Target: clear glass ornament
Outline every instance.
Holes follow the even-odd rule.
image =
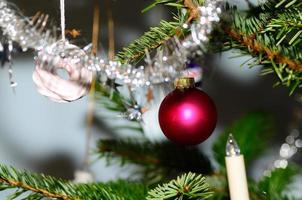
[[[85,52],[77,46],[71,44],[66,41],[58,41],[52,45],[40,51],[39,52],[36,58],[36,66],[35,70],[33,74],[33,80],[37,87],[39,92],[43,95],[49,98],[54,101],[61,102],[67,102],[74,101],[84,96],[88,91],[93,78],[93,72],[87,69],[81,59],[86,56]],[[65,76],[61,74],[65,72]]]

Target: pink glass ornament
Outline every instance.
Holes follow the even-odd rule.
[[[86,95],[88,91],[93,78],[93,73],[83,66],[80,59],[87,55],[82,49],[65,41],[60,41],[40,51],[36,59],[36,66],[35,70],[33,74],[33,80],[37,88],[39,93],[43,95],[56,102],[69,102],[77,100]],[[67,72],[68,78],[63,77],[59,74],[59,70]]]

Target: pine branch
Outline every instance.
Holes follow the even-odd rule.
[[[7,167],[2,165],[0,167],[0,176],[1,190],[13,188],[21,188],[15,194],[14,199],[18,197],[27,191],[31,191],[41,197],[46,197],[58,199],[69,200],[78,199],[77,197],[66,193],[66,191],[74,192],[74,188],[67,182],[57,179],[43,175],[31,174],[21,171],[19,171],[11,167]]]
[[[122,113],[127,111],[126,103],[130,103],[130,101],[124,97],[123,98],[122,94],[117,91],[114,90],[114,89],[107,86],[102,85],[101,83],[97,83],[96,86],[96,90],[95,97],[97,101],[98,102],[102,104],[105,108],[111,111],[118,112]]]
[[[112,112],[115,112],[117,117],[121,114],[127,112],[128,107],[125,105],[130,105],[134,103],[130,101],[130,99],[125,98],[121,93],[113,88],[109,86],[116,83],[108,83],[109,87],[105,86],[100,83],[98,83],[97,85],[96,83],[96,88],[95,97],[96,101],[106,109]],[[114,128],[115,130],[122,129],[126,129],[137,132],[142,133],[144,132],[142,126],[141,122],[137,121],[131,121],[131,124],[115,126]]]
[[[125,200],[144,200],[148,192],[148,187],[145,186],[145,185],[133,182],[126,180],[119,180],[117,181],[110,182],[103,184],[99,184],[99,183],[96,185],[103,185],[104,188],[106,188],[106,190],[110,190],[117,196],[124,199]]]
[[[139,142],[131,139],[119,141],[113,140],[100,140],[98,146],[98,153],[101,158],[105,157],[109,163],[113,159],[118,159],[123,166],[126,163],[134,163],[143,166],[145,171],[143,172],[145,180],[149,183],[151,183],[155,180],[167,179],[188,171],[197,173],[208,174],[212,171],[210,161],[195,147],[189,147],[181,146],[166,142],[162,143],[152,143],[149,141]]]
[[[122,63],[136,63],[142,59],[145,55],[146,50],[149,52],[159,47],[175,36],[181,36],[187,33],[182,26],[185,23],[189,23],[193,20],[198,16],[198,11],[195,9],[197,5],[202,5],[204,0],[155,0],[155,2],[142,11],[145,12],[151,9],[157,5],[162,4],[173,7],[177,9],[177,14],[174,14],[173,21],[169,22],[164,20],[161,21],[157,27],[151,27],[150,30],[145,33],[140,37],[126,47],[120,52],[116,55],[116,59]],[[189,11],[186,15],[180,10],[183,8],[187,8]]]
[[[145,54],[146,49],[150,52],[154,49],[155,49],[162,45],[167,41],[173,37],[176,33],[181,33],[184,31],[180,28],[180,26],[184,21],[184,17],[179,17],[181,18],[174,18],[177,19],[173,22],[168,22],[164,20],[161,21],[158,27],[151,27],[150,30],[130,44],[128,47],[123,48],[121,52],[120,52],[116,55],[116,59],[122,63],[127,63],[138,62]]]
[[[253,65],[260,64],[265,66],[262,74],[276,73],[280,81],[276,84],[282,84],[290,88],[292,94],[296,88],[301,87],[302,73],[302,54],[301,50],[302,40],[301,19],[302,13],[302,4],[298,1],[291,1],[271,0],[247,13],[243,13],[232,9],[228,11],[228,16],[231,16],[231,25],[225,25],[224,30],[231,40],[225,43],[225,47],[230,48],[236,48],[257,58],[256,61],[250,64]]]
[[[302,5],[302,2],[297,0],[269,0],[264,4],[261,6],[268,10],[277,10],[275,9],[281,10],[285,8],[294,7],[298,7]]]
[[[263,31],[266,32],[277,32],[278,34],[276,39],[278,40],[277,45],[276,43],[277,46],[282,43],[295,46],[302,43],[301,42],[302,36],[301,32],[302,28],[302,19],[301,10],[297,9],[298,8],[294,8],[287,12],[281,13],[280,13],[277,19],[272,19],[270,23],[267,25],[266,30]]]
[[[231,11],[232,19],[233,23],[231,27],[224,27],[226,33],[230,34],[230,37],[244,46],[248,49],[250,53],[258,55],[262,53],[267,56],[268,59],[272,60],[276,59],[280,63],[282,62],[289,65],[290,68],[299,71],[302,69],[301,67],[302,55],[298,49],[289,47],[294,43],[298,44],[302,36],[296,28],[300,28],[300,23],[302,11],[302,7],[300,8],[294,8],[288,9],[280,14],[265,13],[264,10],[261,14],[254,16],[244,16],[241,12],[234,10]],[[283,41],[283,46],[279,44]],[[282,27],[286,23],[288,24]]]
[[[278,200],[283,200],[289,199],[284,193],[288,188],[289,184],[291,183],[294,176],[297,175],[298,171],[294,166],[289,166],[285,169],[277,169],[272,172],[270,176],[268,176],[264,177],[258,184],[258,188],[257,186],[256,191],[258,191],[258,194],[262,196],[263,199]]]
[[[239,33],[234,30],[225,30],[226,33],[232,38],[238,42],[246,48],[248,48],[251,54],[254,55],[263,55],[262,60],[260,60],[259,64],[264,63],[265,59],[269,59],[269,61],[273,63],[274,62],[277,64],[283,64],[287,66],[289,68],[297,71],[300,72],[302,71],[302,64],[301,62],[297,62],[293,60],[287,56],[285,56],[278,52],[282,51],[280,47],[278,51],[273,50],[261,42],[265,42],[263,41],[270,39],[266,37],[259,37],[255,39],[254,36],[248,36]],[[302,59],[302,54],[299,53],[299,51],[295,50],[293,51],[298,53],[296,56],[297,58],[301,57]],[[283,49],[283,52],[288,52],[287,50]]]
[[[174,7],[178,8],[182,8],[184,7],[182,3],[180,3],[184,0],[156,0],[148,6],[144,9],[143,8],[142,13],[144,13],[152,9],[157,6],[162,4],[162,5]]]
[[[188,23],[193,20],[196,19],[199,14],[198,15],[198,10],[195,8],[199,5],[203,5],[204,4],[204,0],[155,0],[155,2],[154,2],[145,8],[142,12],[143,13],[144,13],[150,10],[158,5],[162,5],[169,6],[173,7],[177,9],[185,8],[187,9],[189,13],[189,17],[187,21]]]
[[[231,126],[226,129],[217,140],[213,145],[213,149],[215,156],[216,160],[220,165],[221,167],[225,166],[225,148],[227,140],[229,134],[232,133],[236,139],[243,155],[245,156],[245,160],[248,165],[256,157],[261,154],[261,152],[268,146],[267,141],[269,141],[269,137],[273,131],[273,125],[271,117],[266,114],[262,113],[249,113],[237,121]]]
[[[72,200],[91,200],[95,199],[106,200],[141,200],[146,193],[147,189],[145,186],[131,183],[127,181],[121,181],[105,183],[87,184],[76,184],[49,176],[41,175],[24,171],[17,170],[11,167],[0,165],[0,190],[3,191],[4,190],[15,189],[10,196],[10,199],[17,199],[22,196],[23,199],[38,199],[47,198],[51,199]]]
[[[206,182],[206,178],[201,175],[199,175],[192,173],[182,175],[175,180],[173,180],[168,183],[159,186],[152,190],[148,192],[147,200],[172,200],[199,199],[208,199],[212,194],[211,190],[209,186]]]
[[[150,148],[152,148],[149,142],[141,143],[129,139],[127,140],[100,140],[98,144],[98,152],[100,157],[106,157],[109,162],[112,159],[117,157],[121,159],[121,163],[122,165],[126,163],[127,162],[134,163],[147,166],[150,165],[157,165],[161,162],[160,161],[154,154],[155,152]]]

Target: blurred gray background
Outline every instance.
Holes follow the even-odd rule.
[[[64,178],[73,179],[75,170],[81,169],[85,146],[85,130],[87,103],[87,97],[73,103],[63,104],[55,103],[38,94],[32,80],[32,73],[34,68],[33,53],[24,53],[14,56],[14,77],[19,84],[14,95],[9,85],[7,69],[0,70],[0,93],[1,97],[0,110],[0,162],[38,172],[42,172]],[[234,51],[230,51],[221,54],[213,55],[207,61],[207,67],[211,69],[204,80],[204,89],[214,100],[217,106],[219,114],[219,122],[214,134],[208,141],[200,146],[206,150],[224,127],[245,113],[252,110],[262,110],[270,112],[275,116],[278,124],[277,131],[272,139],[272,146],[259,162],[255,163],[250,173],[256,178],[260,176],[267,167],[278,157],[280,146],[293,127],[299,128],[297,124],[292,123],[294,116],[293,111],[301,109],[300,104],[295,100],[295,96],[289,96],[289,90],[283,87],[273,88],[276,78],[272,76],[259,77],[260,66],[250,69],[246,66],[240,67],[242,63],[250,57],[229,58],[240,53]],[[151,26],[157,24],[162,18],[168,18],[168,12],[164,7],[159,7],[145,14],[139,13],[152,0],[116,0],[112,2],[115,25],[116,48],[120,49],[139,36]],[[80,43],[89,44],[91,35],[92,15],[93,6],[92,0],[66,0],[67,29],[80,29],[82,34]],[[26,16],[32,16],[38,11],[49,13],[58,26],[59,18],[59,0],[15,0],[11,2],[16,4]],[[131,167],[106,166],[104,161],[100,161],[92,165],[92,170],[98,180],[107,180],[119,177],[127,177],[127,173],[131,171]],[[144,128],[150,138],[163,137],[157,125],[156,116],[156,104],[153,110],[145,116],[146,124]],[[106,16],[104,2],[100,0],[102,20],[101,29],[101,52],[107,52],[107,39]],[[94,134],[92,143],[94,144],[101,135],[100,133],[107,135],[111,133],[110,124],[106,126],[102,123],[93,129]],[[295,158],[296,162],[301,160],[301,154],[299,151]],[[240,8],[244,9],[246,5],[241,0]],[[159,104],[164,95],[162,93],[157,103]]]

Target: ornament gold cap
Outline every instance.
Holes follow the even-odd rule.
[[[176,79],[175,84],[174,82],[175,88],[179,89],[183,89],[195,87],[195,81],[193,77],[181,77],[183,78]]]

